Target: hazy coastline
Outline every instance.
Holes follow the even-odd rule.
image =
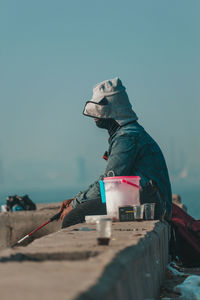
[[[28,194],[33,201],[37,204],[42,203],[53,203],[57,202],[59,203],[64,200],[72,197],[77,194],[80,190],[84,190],[84,187],[65,187],[61,187],[43,188],[9,188],[11,189],[5,188],[0,190],[0,205],[5,204],[6,198],[8,195],[12,195],[16,194],[21,195]],[[197,185],[188,186],[182,184],[172,185],[172,192],[180,195],[182,199],[182,202],[186,205],[188,209],[188,213],[192,215],[195,219],[200,219],[200,187]]]

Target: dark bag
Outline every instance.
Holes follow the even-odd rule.
[[[172,258],[176,258],[177,255],[179,259],[185,267],[196,267],[200,266],[200,220],[196,220],[189,215],[183,210],[178,206],[172,203],[172,220],[171,218],[172,237],[170,243],[170,251]]]
[[[17,205],[21,206],[23,210],[36,210],[36,206],[34,202],[30,199],[28,195],[25,195],[21,197],[17,195],[13,195],[15,196],[11,196],[7,197],[7,203],[6,201],[8,211],[12,211],[12,208],[16,205]]]

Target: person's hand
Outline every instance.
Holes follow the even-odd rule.
[[[59,212],[62,212],[60,219],[63,220],[66,215],[72,210],[72,207],[71,202],[75,199],[73,198],[71,199],[65,200],[61,203]]]
[[[71,204],[69,204],[68,207],[67,207],[63,210],[61,215],[60,218],[62,221],[68,213],[73,209]]]
[[[59,212],[62,212],[65,208],[69,207],[69,206],[74,199],[74,198],[66,200],[65,200],[61,203]]]

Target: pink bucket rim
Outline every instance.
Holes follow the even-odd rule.
[[[116,176],[112,177],[104,177],[103,180],[116,179],[126,179],[124,178],[133,179],[141,179],[141,177],[139,176]]]

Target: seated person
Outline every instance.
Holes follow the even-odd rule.
[[[70,226],[79,223],[84,222],[86,215],[95,215],[106,214],[106,206],[101,201],[99,182],[103,177],[118,176],[141,176],[140,186],[141,185],[140,199],[141,203],[152,202],[156,202],[155,218],[160,219],[171,220],[172,200],[171,187],[166,164],[162,153],[158,145],[153,139],[138,122],[138,118],[133,110],[124,86],[119,78],[113,79],[104,81],[96,85],[93,90],[93,96],[91,100],[86,103],[83,114],[86,116],[92,117],[99,128],[107,129],[109,136],[109,148],[106,155],[107,161],[107,165],[104,174],[99,177],[99,179],[90,185],[87,190],[80,192],[72,199],[66,200],[62,202],[60,210],[62,211],[61,219],[63,219],[62,228]]]

